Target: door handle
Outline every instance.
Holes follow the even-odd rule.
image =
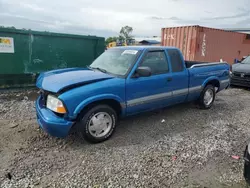
[[[168,77],[167,79],[167,83],[168,82],[172,81],[172,77]]]

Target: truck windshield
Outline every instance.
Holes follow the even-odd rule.
[[[121,76],[127,75],[126,74],[132,65],[133,65],[137,58],[139,54],[139,51],[135,50],[114,49],[113,49],[111,49],[106,51],[95,60],[90,66],[90,68],[99,70],[100,71],[109,73]]]
[[[248,57],[241,62],[241,63],[246,64],[250,64],[250,56],[248,56]]]

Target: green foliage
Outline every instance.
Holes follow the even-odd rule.
[[[13,26],[9,27],[1,26],[0,27],[0,28],[4,28],[13,29],[17,29]]]
[[[113,36],[115,37],[108,37],[105,42],[106,45],[110,44],[108,43],[119,41],[120,43],[124,43],[125,41],[125,43],[134,37],[131,35],[133,31],[133,28],[129,26],[125,26],[123,27],[122,27],[120,31],[120,35],[117,37]]]
[[[121,28],[120,32],[120,36],[118,36],[126,40],[127,42],[128,39],[132,39],[134,37],[131,35],[133,31],[133,28],[129,26],[125,26]]]
[[[105,42],[106,44],[107,45],[112,42],[116,42],[118,38],[119,37],[108,37]]]

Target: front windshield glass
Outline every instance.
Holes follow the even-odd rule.
[[[250,64],[250,56],[248,56],[248,57],[241,62],[241,63],[246,64]]]
[[[122,76],[126,75],[126,74],[130,68],[134,63],[139,53],[139,51],[135,50],[114,49],[113,49],[111,49],[106,51],[95,60],[90,66],[90,68],[97,69],[101,71],[113,74]]]

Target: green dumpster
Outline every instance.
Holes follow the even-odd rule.
[[[40,72],[56,69],[72,67],[85,67],[88,65],[104,51],[105,47],[105,40],[103,37],[89,36],[44,32],[40,32],[28,30],[21,30],[4,28],[0,28],[0,88],[12,87],[29,86],[34,85],[36,78]]]

